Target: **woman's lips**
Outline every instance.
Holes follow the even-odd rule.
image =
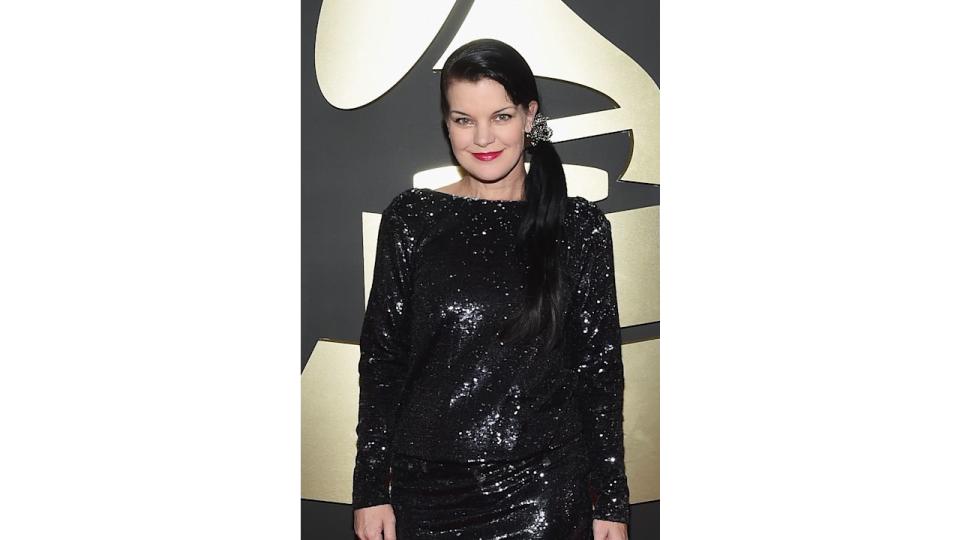
[[[471,153],[478,159],[484,161],[490,161],[494,159],[502,153],[502,149],[501,151],[485,153]]]

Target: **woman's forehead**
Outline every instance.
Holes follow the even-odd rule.
[[[476,82],[466,81],[455,81],[447,88],[447,97],[452,109],[463,108],[471,108],[479,110],[496,110],[501,108],[514,106],[504,88],[500,83],[487,79],[482,79]]]

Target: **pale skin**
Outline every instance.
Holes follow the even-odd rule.
[[[443,193],[494,200],[523,200],[525,143],[524,134],[532,129],[538,103],[534,100],[525,105],[513,104],[501,83],[488,79],[482,79],[478,82],[454,81],[446,91],[451,111],[446,120],[452,151],[459,164],[468,173],[460,180],[437,189]],[[354,510],[354,530],[360,540],[396,540],[395,515],[390,503]],[[626,523],[594,519],[592,524],[594,540],[628,540]],[[491,161],[480,161],[472,153],[494,152],[501,151],[500,156]]]

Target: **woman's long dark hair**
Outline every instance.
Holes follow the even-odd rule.
[[[509,343],[525,342],[542,335],[545,350],[551,350],[561,343],[563,332],[562,266],[559,240],[561,235],[567,200],[566,180],[561,161],[552,143],[543,141],[527,149],[531,155],[530,166],[524,181],[524,197],[527,202],[526,210],[518,226],[517,236],[518,257],[528,268],[525,287],[526,295],[522,308],[504,323],[504,339]],[[513,103],[526,109],[531,101],[537,100],[539,113],[544,111],[533,73],[524,58],[510,45],[496,39],[479,39],[465,44],[453,52],[446,61],[441,72],[441,107],[444,122],[451,111],[446,92],[453,81],[477,82],[482,79],[489,79],[502,84]]]

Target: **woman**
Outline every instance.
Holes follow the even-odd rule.
[[[411,188],[396,196],[382,214],[373,281],[361,334],[358,440],[353,489],[354,527],[359,539],[514,538],[625,540],[629,518],[629,495],[623,461],[622,406],[623,373],[609,221],[592,201],[568,196],[561,162],[549,139],[533,72],[516,50],[501,41],[486,39],[466,43],[448,58],[441,73],[441,108],[452,151],[467,176],[438,190]],[[532,155],[529,174],[524,169],[525,153]]]

